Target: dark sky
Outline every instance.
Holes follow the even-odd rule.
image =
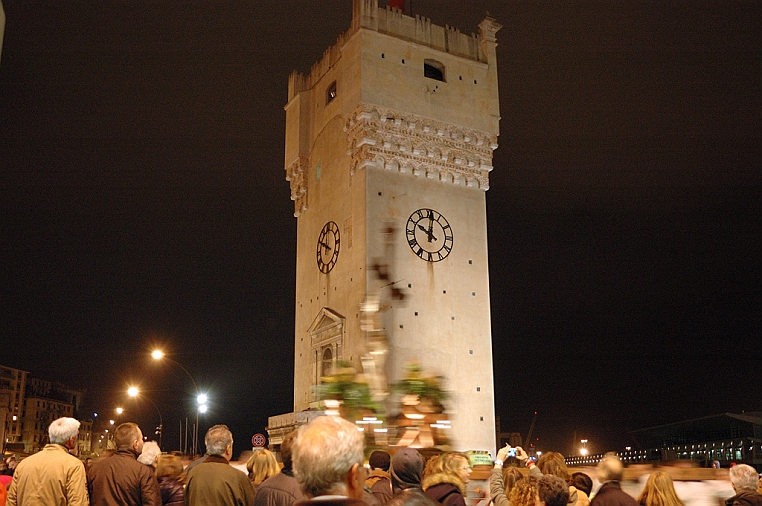
[[[163,412],[168,448],[176,447],[179,419],[195,409],[185,398],[191,383],[177,365],[152,363],[147,352],[158,342],[210,393],[211,409],[201,424],[229,423],[242,451],[253,433],[263,431],[269,416],[292,408],[295,218],[282,162],[288,74],[294,69],[305,72],[351,23],[351,1],[134,0],[106,2],[3,0],[7,18],[0,75],[0,363],[88,390],[88,408],[104,412],[123,404],[145,428],[156,423],[153,406],[129,404],[123,390],[137,382]],[[505,431],[527,432],[534,410],[539,412],[534,432],[543,448],[570,453],[574,437],[589,439],[593,452],[630,444],[629,430],[722,412],[760,411],[762,372],[762,3],[755,1],[413,0],[413,12],[472,33],[487,11],[505,26],[497,35],[502,127],[487,195],[496,404]]]

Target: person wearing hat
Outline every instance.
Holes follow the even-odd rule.
[[[369,487],[373,495],[382,505],[387,503],[393,496],[391,477],[388,471],[391,463],[391,457],[387,452],[378,450],[371,453],[369,460],[371,471],[369,476],[366,480],[366,486]]]
[[[392,456],[389,473],[391,477],[394,496],[385,506],[442,506],[424,493],[421,486],[421,482],[424,466],[423,459],[417,450],[410,448],[401,448]]]

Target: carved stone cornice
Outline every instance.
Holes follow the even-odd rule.
[[[400,173],[409,173],[416,177],[424,177],[458,185],[463,184],[469,187],[477,187],[484,191],[489,190],[489,173],[492,169],[492,153],[497,147],[497,137],[491,134],[399,111],[362,103],[347,118],[344,129],[347,133],[349,149],[347,154],[351,157],[350,175],[354,175],[357,171],[370,166]]]
[[[290,182],[291,198],[295,203],[295,207],[294,216],[297,217],[303,212],[307,210],[308,204],[307,199],[308,181],[307,172],[309,165],[309,157],[306,155],[301,155],[289,165],[286,170],[286,180]]]

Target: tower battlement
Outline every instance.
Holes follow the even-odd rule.
[[[487,63],[488,54],[484,49],[484,41],[495,41],[495,34],[500,26],[488,17],[479,26],[479,34],[466,35],[457,28],[448,25],[442,26],[432,24],[430,19],[419,15],[407,16],[397,9],[378,6],[378,0],[354,0],[352,27],[340,35],[335,44],[325,51],[322,58],[313,65],[309,73],[305,74],[295,71],[289,76],[289,101],[298,93],[312,88],[333,66],[341,56],[341,50],[345,43],[360,29],[367,29],[425,46],[454,55],[480,62]]]

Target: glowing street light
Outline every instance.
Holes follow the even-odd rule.
[[[580,455],[584,456],[588,455],[589,452],[587,448],[586,447],[588,440],[586,439],[579,440],[583,446],[582,447],[580,450]]]
[[[118,415],[122,415],[124,411],[122,407],[117,407],[116,410],[115,410]]]
[[[162,444],[163,422],[163,418],[159,409],[155,402],[148,397],[144,395],[140,397],[149,401],[155,408],[159,417],[160,423],[157,432],[159,436],[159,448]],[[139,393],[139,389],[133,386],[128,388],[127,392],[129,396],[134,398],[138,397]]]
[[[206,404],[202,404],[198,406],[198,412],[204,414],[202,413],[206,413],[208,409],[208,407]]]

